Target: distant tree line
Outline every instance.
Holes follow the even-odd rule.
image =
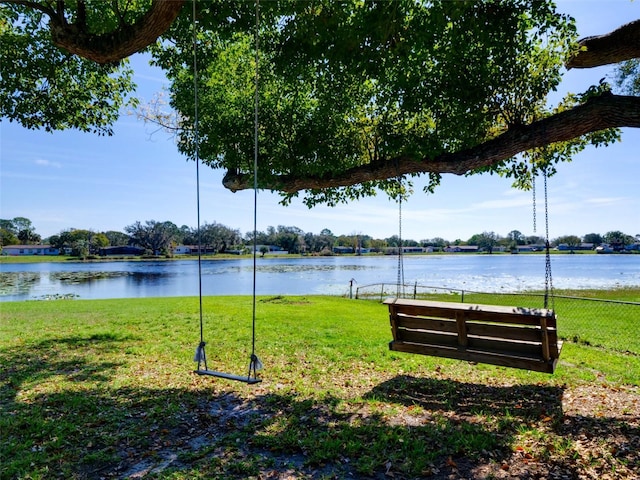
[[[86,229],[69,228],[43,240],[27,217],[18,217],[11,219],[0,219],[0,245],[33,244],[46,243],[74,256],[100,255],[106,247],[131,246],[142,248],[149,255],[171,255],[178,245],[201,245],[202,251],[216,253],[250,251],[254,243],[253,232],[247,233],[243,236],[239,230],[215,222],[205,223],[198,229],[184,225],[180,227],[170,221],[159,222],[154,220],[138,221],[123,228],[125,232],[115,231],[96,232]],[[397,234],[383,239],[377,239],[365,234],[336,235],[330,230],[325,228],[318,233],[305,232],[298,227],[281,225],[276,227],[270,226],[264,231],[257,232],[255,243],[262,246],[274,246],[289,253],[331,255],[336,247],[347,247],[356,251],[363,248],[373,252],[383,252],[386,248],[411,247],[432,247],[435,251],[450,246],[477,246],[485,251],[491,252],[498,247],[512,249],[526,245],[543,247],[546,239],[535,235],[527,236],[517,230],[512,230],[505,237],[490,231],[475,234],[465,241],[458,239],[452,241],[439,237],[419,240],[401,239]],[[634,236],[618,231],[611,231],[604,234],[590,233],[583,236],[569,235],[556,238],[550,242],[552,247],[563,245],[572,250],[586,244],[592,248],[605,244],[623,247],[640,241],[640,233]]]

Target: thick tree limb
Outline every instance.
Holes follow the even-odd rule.
[[[334,175],[300,177],[284,175],[267,185],[261,184],[262,188],[291,193],[302,190],[349,186],[370,181],[383,180],[405,174],[435,172],[462,175],[472,170],[497,164],[525,151],[557,142],[566,141],[588,133],[616,127],[640,127],[640,97],[626,96],[618,96],[607,93],[591,99],[586,103],[572,109],[554,115],[529,125],[512,129],[489,141],[466,150],[442,154],[436,158],[417,160],[406,157],[384,159],[376,162],[356,167]],[[223,181],[223,186],[232,191],[253,188],[253,181],[246,175],[228,172]]]
[[[579,45],[586,48],[577,53],[567,64],[567,68],[589,68],[616,63],[640,57],[640,19],[626,24],[607,34],[596,36],[587,37],[580,40]]]
[[[100,64],[115,63],[137,52],[142,50],[156,41],[158,37],[166,31],[174,21],[186,0],[153,0],[150,10],[135,23],[131,25],[122,25],[116,30],[105,34],[97,35],[87,32],[86,27],[80,15],[77,22],[73,24],[68,24],[61,11],[56,15],[50,16],[50,27],[53,43],[71,53],[94,61]]]

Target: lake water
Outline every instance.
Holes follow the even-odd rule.
[[[171,261],[102,262],[88,263],[74,262],[60,263],[0,264],[0,301],[15,301],[59,295],[75,295],[83,299],[180,296],[198,296],[198,262],[194,259]],[[448,255],[404,256],[404,283],[481,292],[513,292],[544,289],[544,255],[497,255],[454,254]],[[291,295],[312,294],[347,295],[351,280],[355,287],[381,283],[396,284],[398,257],[388,256],[336,257],[257,258],[256,290],[258,295]],[[591,288],[604,289],[622,286],[640,286],[640,255],[564,255],[552,255],[553,286],[557,289],[571,288],[584,289]],[[248,295],[252,293],[253,259],[206,260],[202,262],[203,295]]]

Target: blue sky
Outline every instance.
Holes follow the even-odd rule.
[[[0,218],[28,217],[43,238],[69,228],[84,228],[98,231],[119,230],[137,221],[171,221],[178,225],[197,226],[195,164],[179,154],[171,138],[125,114],[116,124],[114,137],[103,137],[71,131],[49,133],[27,130],[5,120],[0,123]],[[572,234],[579,235],[619,230],[631,235],[640,234],[640,130],[625,128],[621,142],[604,149],[589,148],[575,157],[572,163],[559,165],[558,174],[549,180],[550,237]],[[435,195],[424,195],[419,184],[415,193],[403,206],[402,237],[418,240],[436,237],[466,240],[474,234],[490,230],[502,235],[516,229],[527,235],[533,234],[532,194],[511,189],[509,180],[489,175],[469,177],[445,176]],[[287,207],[279,205],[279,196],[261,191],[258,197],[258,230],[280,225],[295,226],[306,232],[318,233],[327,227],[335,234],[368,234],[378,239],[398,234],[398,207],[383,195],[335,207],[316,207],[310,210],[298,201]],[[222,172],[203,167],[201,171],[201,218],[203,222],[217,222],[245,233],[253,229],[253,191],[232,193],[221,186]],[[558,2],[558,9],[576,18],[580,36],[601,34],[640,17],[640,2],[624,0],[567,0]],[[139,97],[148,100],[166,84],[161,71],[146,66],[143,56],[132,57]],[[566,73],[560,91],[582,92],[612,72],[610,67],[586,70],[573,70]],[[538,234],[544,233],[544,224],[538,221]]]

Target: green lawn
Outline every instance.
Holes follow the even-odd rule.
[[[580,455],[579,438],[564,435],[563,393],[591,385],[635,392],[640,384],[640,355],[566,341],[556,374],[548,375],[388,351],[390,332],[386,308],[377,302],[310,296],[260,298],[257,304],[257,353],[264,364],[263,382],[255,386],[194,375],[193,353],[199,341],[198,298],[174,298],[6,302],[0,304],[0,395],[0,478],[112,478],[143,472],[149,478],[268,478],[269,472],[289,470],[299,478],[338,478],[349,474],[362,477],[394,473],[401,478],[415,478],[441,470],[452,462],[501,462],[525,449],[545,461]],[[209,368],[240,374],[247,372],[251,343],[251,297],[205,297],[204,302],[205,335]],[[640,472],[640,467],[628,459],[610,460],[609,472]],[[582,467],[575,461],[569,471],[577,475]]]

